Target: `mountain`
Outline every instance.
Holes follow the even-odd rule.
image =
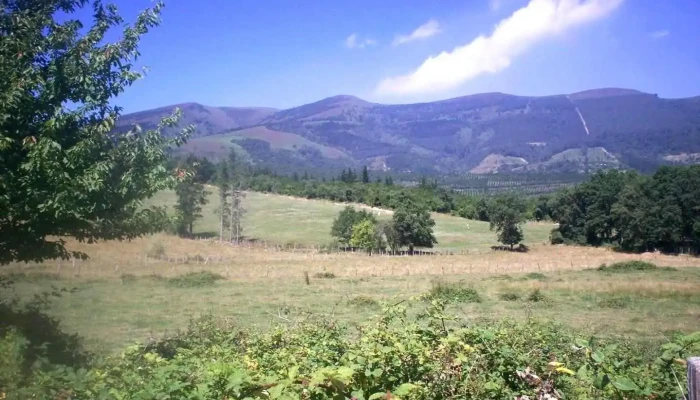
[[[206,106],[196,103],[182,103],[150,110],[133,113],[122,116],[119,121],[119,126],[125,128],[137,124],[146,129],[151,129],[157,126],[162,118],[171,114],[175,108],[180,108],[183,113],[182,127],[193,123],[196,127],[195,137],[212,135],[242,127],[255,125],[269,116],[279,111],[273,108],[255,107],[216,107]]]
[[[198,134],[183,149],[216,158],[233,148],[246,155],[251,162],[281,169],[326,168],[365,164],[374,169],[427,174],[436,173],[551,172],[585,172],[603,168],[633,168],[648,170],[665,163],[698,162],[700,150],[700,97],[668,99],[630,89],[604,88],[569,94],[536,97],[511,95],[502,93],[483,93],[428,103],[389,105],[371,103],[353,96],[341,95],[286,110],[258,108],[238,108],[208,107],[193,103],[182,105],[186,122],[197,124]],[[158,116],[168,113],[173,107],[163,108],[124,116],[119,124],[145,123],[154,124]]]

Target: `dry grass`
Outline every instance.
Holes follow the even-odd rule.
[[[642,259],[662,266],[677,267],[700,266],[700,258],[695,257],[654,254],[639,255],[619,253],[600,248],[541,245],[533,246],[528,253],[497,252],[493,251],[462,255],[420,256],[368,256],[363,253],[340,253],[324,254],[311,250],[282,250],[278,248],[240,247],[220,243],[213,240],[188,240],[166,235],[157,235],[128,242],[113,242],[88,245],[71,241],[68,247],[88,253],[91,258],[85,261],[75,260],[50,261],[40,264],[20,264],[9,267],[11,271],[33,271],[56,274],[61,277],[118,278],[123,274],[172,276],[194,271],[209,270],[237,280],[297,277],[305,271],[311,274],[329,271],[339,277],[441,275],[481,275],[578,270],[597,268],[600,264]],[[161,246],[165,254],[156,258],[148,256],[150,249]]]
[[[40,264],[18,264],[3,268],[3,273],[20,273],[15,289],[25,298],[55,285],[76,288],[76,292],[58,300],[50,312],[61,319],[66,330],[84,335],[91,348],[115,351],[129,341],[140,340],[185,326],[190,318],[207,313],[230,316],[241,326],[266,326],[283,322],[277,315],[284,312],[291,319],[309,314],[331,314],[348,325],[358,323],[377,312],[377,307],[357,307],[352,300],[360,297],[368,304],[423,294],[429,291],[435,281],[463,284],[476,289],[483,300],[479,303],[452,304],[450,311],[466,321],[506,318],[520,319],[535,318],[558,321],[575,328],[604,335],[623,335],[640,339],[657,339],[672,331],[691,331],[700,329],[700,268],[700,259],[682,256],[620,254],[604,249],[541,245],[533,246],[529,253],[489,252],[446,256],[368,256],[363,253],[322,254],[314,251],[281,251],[273,249],[237,247],[212,241],[187,240],[165,235],[157,235],[129,242],[103,243],[90,245],[71,242],[69,247],[89,253],[92,259],[85,261],[53,261]],[[678,269],[611,274],[595,270],[600,264],[639,259]],[[173,287],[166,278],[199,271],[210,271],[227,278],[207,287]],[[527,302],[528,293],[539,288],[549,301],[536,303]],[[148,252],[157,246],[163,249],[163,258],[146,257]],[[516,293],[519,301],[502,301],[502,293]],[[334,279],[316,278],[332,274]]]

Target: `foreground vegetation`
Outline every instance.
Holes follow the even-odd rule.
[[[100,361],[89,357],[69,340],[70,349],[53,346],[32,349],[24,333],[15,329],[3,330],[0,343],[4,361],[0,365],[0,387],[7,398],[142,399],[176,398],[181,399],[254,399],[325,398],[356,399],[563,398],[677,399],[683,392],[684,359],[700,350],[700,332],[690,335],[673,335],[670,341],[658,347],[620,340],[602,340],[547,322],[489,322],[474,324],[461,317],[453,317],[446,307],[449,302],[480,302],[474,294],[458,297],[442,288],[410,301],[393,299],[383,306],[384,310],[370,322],[361,324],[353,335],[332,317],[314,315],[297,318],[287,313],[277,315],[284,323],[266,332],[239,329],[234,320],[209,317],[194,320],[186,331],[140,345],[129,346],[120,356]],[[53,352],[63,351],[63,360],[71,363],[69,367],[49,363]],[[375,307],[374,301],[355,297],[349,305],[360,307]],[[527,301],[537,304],[546,300],[546,295],[530,295]],[[419,309],[419,313],[409,314],[409,306]],[[24,313],[37,313],[31,304]]]

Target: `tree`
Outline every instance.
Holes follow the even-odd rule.
[[[393,186],[393,178],[391,176],[387,176],[385,179],[385,185],[388,186]]]
[[[362,175],[362,183],[364,184],[368,184],[370,181],[369,172],[367,166],[363,166]]]
[[[143,75],[132,70],[133,61],[139,57],[138,44],[143,34],[158,25],[162,2],[140,14],[132,26],[125,26],[114,6],[95,1],[93,7],[94,21],[85,29],[79,20],[72,18],[74,12],[87,4],[87,0],[45,0],[41,1],[3,1],[0,15],[0,150],[0,265],[15,261],[39,261],[52,258],[87,257],[84,253],[67,251],[63,237],[72,237],[89,243],[101,240],[125,240],[162,230],[168,221],[164,207],[144,207],[142,202],[164,188],[171,188],[189,173],[182,170],[174,174],[166,168],[167,149],[182,144],[193,130],[190,126],[175,136],[162,134],[165,129],[177,126],[180,114],[163,119],[156,129],[143,131],[137,126],[127,132],[112,132],[122,109],[114,104],[114,98]],[[124,29],[121,39],[110,43],[111,28]]]
[[[413,254],[414,247],[423,247],[432,248],[437,241],[433,234],[433,229],[435,222],[431,217],[427,209],[423,207],[419,207],[409,199],[405,199],[401,203],[393,216],[393,225],[398,237],[398,243],[400,247],[408,246],[410,254]]]
[[[523,240],[523,235],[521,225],[524,220],[524,216],[527,206],[524,200],[519,196],[515,194],[509,194],[495,197],[490,204],[489,213],[490,230],[496,229],[498,240],[505,245],[509,245],[511,249]]]
[[[245,210],[243,207],[243,198],[246,196],[243,190],[244,186],[243,172],[235,151],[231,150],[228,156],[228,163],[230,170],[229,174],[231,179],[231,199],[229,215],[229,230],[230,232],[229,241],[237,244],[241,241],[243,234],[243,230],[242,221]],[[298,181],[298,174],[297,177],[296,181]]]
[[[202,205],[207,204],[207,196],[209,193],[205,191],[203,185],[194,181],[191,176],[177,184],[175,189],[178,199],[175,207],[178,212],[177,219],[177,229],[178,235],[185,237],[192,237],[193,233],[193,224],[196,219],[201,218]]]
[[[228,199],[231,193],[231,181],[229,173],[229,166],[227,161],[224,160],[219,163],[217,178],[217,185],[219,189],[220,205],[220,241],[224,241],[224,228],[228,226],[230,222],[231,213],[230,212],[228,203]]]
[[[541,221],[546,219],[550,217],[550,210],[549,205],[550,197],[546,195],[542,195],[538,197],[533,214],[533,218],[537,221]]]
[[[332,226],[331,233],[332,236],[337,238],[339,242],[346,244],[350,244],[353,227],[364,220],[368,220],[374,224],[377,222],[375,216],[371,213],[365,210],[361,210],[359,211],[350,206],[346,206],[338,215],[334,221]]]
[[[360,248],[366,251],[371,255],[372,251],[379,247],[378,238],[382,238],[378,234],[376,223],[368,219],[364,219],[353,226],[350,242],[351,246]]]
[[[397,230],[393,221],[387,221],[382,224],[380,229],[386,241],[386,243],[389,247],[393,255],[395,254],[400,250],[401,246],[399,234]]]

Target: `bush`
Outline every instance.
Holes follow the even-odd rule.
[[[535,289],[528,295],[527,300],[531,302],[544,302],[548,300],[544,293],[542,293],[540,289]]]
[[[159,241],[156,241],[152,243],[147,252],[147,256],[153,258],[157,258],[164,257],[166,254],[166,250],[164,245]]]
[[[216,283],[216,281],[225,279],[223,276],[218,274],[207,271],[201,272],[194,272],[168,279],[168,283],[175,287],[184,288],[192,288],[212,286]]]
[[[606,308],[619,309],[628,308],[631,301],[629,297],[614,297],[610,298],[604,299],[598,302],[598,306],[601,308]]]
[[[359,307],[368,308],[374,308],[379,307],[379,303],[371,297],[361,295],[348,300],[348,305]]]
[[[471,287],[464,287],[460,284],[439,282],[433,282],[431,290],[425,297],[431,300],[437,299],[449,302],[470,302],[479,303],[481,302],[481,298],[476,290]]]
[[[647,262],[641,261],[626,261],[624,262],[619,262],[609,265],[603,264],[597,269],[600,271],[616,273],[647,271],[655,270],[659,269],[655,264]],[[664,268],[670,270],[675,270],[672,268]]]
[[[314,277],[318,279],[332,279],[336,278],[336,275],[334,273],[326,271],[322,271],[324,272],[321,272],[314,274]]]
[[[537,272],[532,272],[523,276],[523,280],[534,280],[543,281],[547,280],[547,276],[544,274]]]
[[[442,302],[436,300],[415,317],[408,317],[406,304],[396,304],[351,335],[339,324],[325,319],[310,320],[276,328],[267,333],[241,332],[213,317],[193,321],[187,331],[141,346],[130,346],[118,357],[100,361],[82,370],[50,364],[32,367],[35,374],[20,381],[11,367],[20,363],[21,342],[11,336],[0,336],[0,360],[0,377],[22,385],[7,398],[96,398],[95,393],[105,393],[105,399],[145,397],[151,398],[256,399],[283,398],[432,399],[488,399],[539,398],[602,399],[623,398],[633,400],[649,399],[670,400],[679,398],[678,384],[685,385],[684,378],[677,384],[673,376],[685,376],[685,366],[674,361],[700,353],[700,333],[674,337],[659,349],[597,339],[582,340],[560,326],[536,322],[521,324],[506,322],[464,326],[453,323]]]
[[[563,244],[565,243],[565,239],[557,227],[551,231],[550,236],[550,242],[552,245]]]
[[[137,279],[137,277],[133,274],[127,273],[123,273],[120,278],[123,284],[127,284],[135,282]]]
[[[507,301],[517,301],[521,298],[520,294],[512,292],[505,292],[507,293],[503,293],[499,294],[499,298],[502,300]]]

